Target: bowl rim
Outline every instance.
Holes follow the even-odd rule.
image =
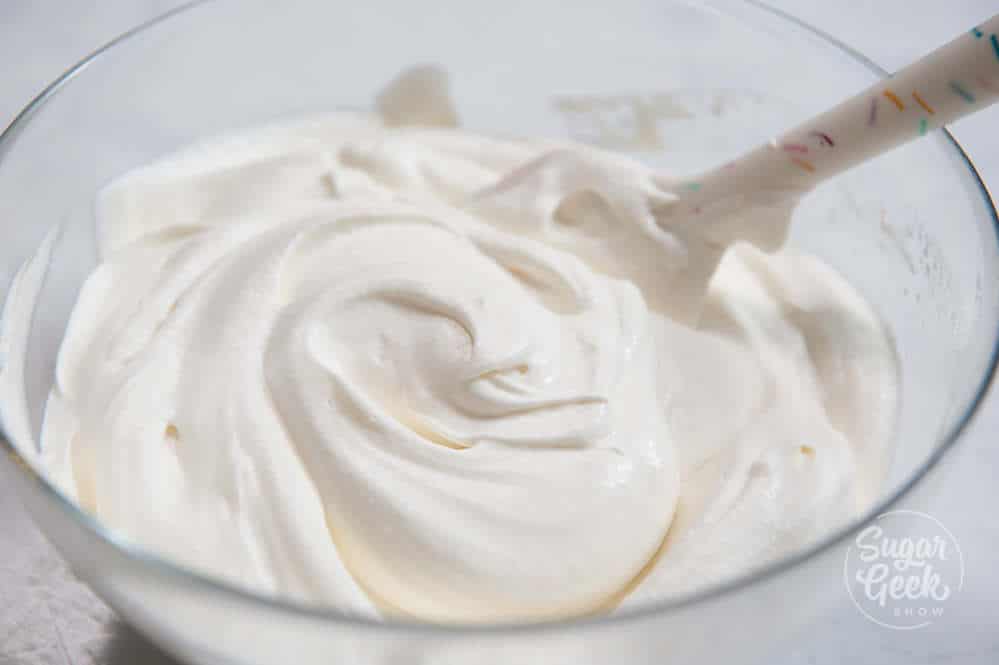
[[[830,550],[906,497],[956,444],[989,394],[999,362],[999,325],[997,321],[989,361],[966,408],[941,438],[932,452],[893,492],[847,523],[837,528],[807,547],[763,565],[751,568],[736,576],[664,600],[609,614],[598,614],[536,622],[513,622],[489,624],[437,624],[411,620],[381,619],[347,613],[333,608],[307,604],[253,590],[194,569],[132,542],[123,534],[113,531],[81,508],[28,463],[12,464],[15,473],[21,472],[75,521],[96,537],[138,564],[189,585],[197,585],[235,600],[307,619],[328,621],[386,633],[431,636],[518,635],[562,632],[591,627],[608,627],[649,619],[717,599],[771,579]],[[109,41],[69,68],[33,98],[0,134],[0,165],[7,151],[36,112],[74,78],[117,46],[180,14],[216,0],[191,0],[132,28]],[[722,0],[736,2],[768,14],[825,42],[881,78],[891,76],[889,72],[848,45],[789,13],[758,0]],[[993,233],[999,250],[999,209],[985,182],[965,150],[946,127],[941,127],[944,137],[963,162],[991,214]],[[15,462],[22,459],[0,423],[0,451],[6,451]],[[695,3],[705,7],[704,0]]]

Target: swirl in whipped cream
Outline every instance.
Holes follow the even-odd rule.
[[[376,118],[340,113],[211,142],[125,176],[102,193],[99,210],[101,264],[84,285],[62,348],[44,430],[44,455],[55,478],[92,513],[137,541],[196,567],[266,591],[359,613],[452,622],[532,620],[582,614],[659,597],[718,579],[804,544],[856,509],[874,489],[890,428],[897,383],[891,345],[870,309],[834,272],[810,258],[787,252],[769,256],[745,246],[730,250],[693,233],[666,232],[655,224],[655,208],[672,200],[640,165],[579,146],[490,138],[447,128],[389,127]]]

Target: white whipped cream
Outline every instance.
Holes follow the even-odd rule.
[[[643,166],[581,146],[492,138],[448,128],[408,127],[398,113],[384,112],[385,119],[349,114],[322,116],[213,141],[127,175],[102,192],[99,203],[100,265],[84,285],[62,348],[42,434],[45,463],[62,487],[102,521],[140,543],[198,568],[268,592],[364,614],[454,622],[535,620],[607,610],[708,584],[793,550],[855,513],[875,493],[893,424],[897,385],[893,347],[873,312],[840,276],[817,260],[788,250],[768,255],[747,245],[726,246],[693,230],[663,232],[654,211],[672,200]],[[422,107],[422,125],[451,123],[454,109]]]

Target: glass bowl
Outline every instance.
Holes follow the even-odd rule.
[[[808,196],[797,212],[789,243],[816,254],[843,273],[874,305],[894,335],[902,370],[902,397],[890,476],[879,499],[864,516],[797,554],[705,589],[614,615],[530,625],[444,627],[414,623],[381,623],[264,596],[186,570],[102,527],[49,484],[33,462],[45,398],[52,382],[55,357],[78,288],[96,262],[92,205],[96,190],[116,176],[203,137],[304,112],[369,107],[378,88],[414,63],[437,63],[448,69],[463,125],[481,131],[572,138],[619,150],[676,175],[717,164],[874,82],[885,72],[817,31],[765,8],[736,0],[581,3],[574,7],[536,0],[484,5],[464,2],[402,3],[382,0],[346,5],[318,0],[277,4],[261,1],[196,3],[126,34],[72,69],[35,98],[0,138],[0,282],[6,296],[0,363],[1,466],[43,531],[86,582],[138,630],[173,654],[196,663],[544,663],[548,665],[598,663],[749,662],[770,652],[844,589],[840,580],[844,551],[856,531],[874,516],[932,488],[925,475],[955,442],[978,405],[994,370],[999,308],[999,263],[994,206],[966,156],[946,132],[940,132],[835,179]]]

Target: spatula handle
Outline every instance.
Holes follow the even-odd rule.
[[[684,181],[680,198],[694,210],[702,203],[709,204],[722,193],[789,190],[800,192],[842,171],[992,104],[999,99],[999,16],[995,16],[872,87],[732,162],[701,177]]]

